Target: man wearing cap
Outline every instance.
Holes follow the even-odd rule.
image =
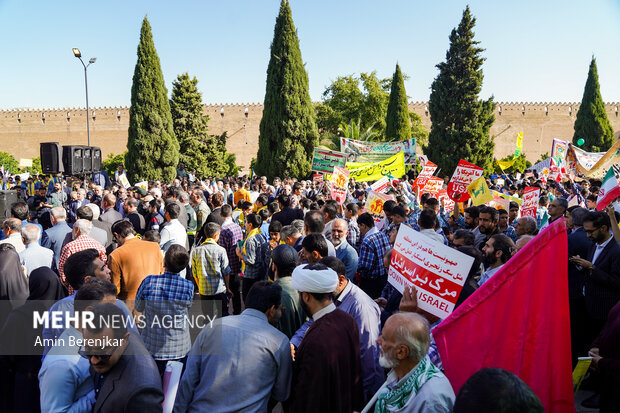
[[[289,411],[298,412],[343,412],[360,411],[363,396],[359,336],[358,326],[352,316],[336,308],[332,295],[338,285],[338,276],[335,271],[319,262],[297,267],[292,273],[292,285],[299,293],[300,303],[308,315],[312,316],[314,322],[308,330],[296,351]]]
[[[269,263],[269,273],[272,273],[275,279],[274,284],[279,285],[282,289],[282,303],[284,310],[277,327],[281,331],[290,339],[293,335],[302,325],[307,319],[305,312],[300,304],[298,292],[293,288],[291,276],[297,264],[298,254],[294,248],[285,244],[280,244],[271,253],[271,259]]]

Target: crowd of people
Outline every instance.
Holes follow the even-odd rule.
[[[588,402],[600,405],[601,412],[617,411],[620,401],[620,256],[619,201],[615,201],[603,211],[595,211],[599,181],[567,178],[560,183],[541,180],[536,173],[488,178],[489,187],[517,199],[528,185],[542,189],[536,217],[523,216],[519,203],[512,201],[507,209],[457,203],[451,212],[432,194],[419,189],[409,177],[391,181],[380,221],[364,209],[370,183],[350,182],[345,203],[331,199],[328,183],[275,177],[200,179],[180,165],[174,182],[151,181],[140,187],[126,187],[122,165],[111,178],[103,171],[88,177],[36,176],[23,183],[5,176],[3,186],[18,193],[0,233],[0,329],[1,411],[84,412],[161,411],[165,388],[162,379],[171,361],[183,364],[173,411],[264,412],[276,409],[286,412],[543,412],[541,401],[521,379],[504,369],[480,369],[456,394],[442,370],[441,358],[431,332],[442,320],[418,308],[415,288],[405,288],[403,295],[387,281],[391,254],[400,226],[405,224],[427,237],[475,258],[457,302],[457,307],[513,259],[516,253],[552,222],[564,218],[568,234],[568,276],[573,365],[582,355],[593,357],[589,384],[597,396]],[[114,328],[97,322],[29,328],[33,311],[71,315],[90,310],[97,320],[119,318],[128,322]],[[162,326],[154,322],[158,315],[187,317],[196,308],[211,321],[196,333],[185,323]],[[25,354],[22,349],[36,347],[42,337],[41,354]],[[113,337],[112,344],[101,348],[87,344]]]

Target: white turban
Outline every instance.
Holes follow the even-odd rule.
[[[292,284],[293,288],[301,292],[316,293],[331,293],[335,291],[339,280],[337,273],[330,268],[327,268],[320,270],[307,269],[307,265],[295,267],[292,276]]]

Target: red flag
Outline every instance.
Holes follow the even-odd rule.
[[[439,325],[433,331],[446,374],[456,393],[473,373],[484,367],[498,367],[513,372],[528,384],[542,401],[547,413],[574,412],[574,404],[572,383],[567,265],[568,259],[566,225],[564,219],[559,219],[546,228]]]

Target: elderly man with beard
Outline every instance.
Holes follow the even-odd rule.
[[[336,250],[336,258],[340,259],[344,264],[346,268],[346,276],[349,280],[353,280],[358,267],[358,252],[347,242],[348,230],[348,224],[344,219],[338,218],[333,221],[331,233],[332,242]]]
[[[507,236],[503,234],[495,234],[488,239],[482,248],[483,256],[483,260],[486,270],[482,275],[479,284],[480,286],[490,279],[512,256],[515,248],[514,242]]]
[[[379,362],[383,367],[391,369],[385,382],[363,411],[368,412],[374,404],[374,412],[383,413],[391,412],[408,413],[421,412],[446,413],[451,412],[455,399],[455,395],[447,378],[430,360],[427,354],[430,343],[430,335],[428,322],[421,315],[413,313],[399,313],[391,316],[386,322],[380,336],[377,341],[381,349],[381,354]]]

